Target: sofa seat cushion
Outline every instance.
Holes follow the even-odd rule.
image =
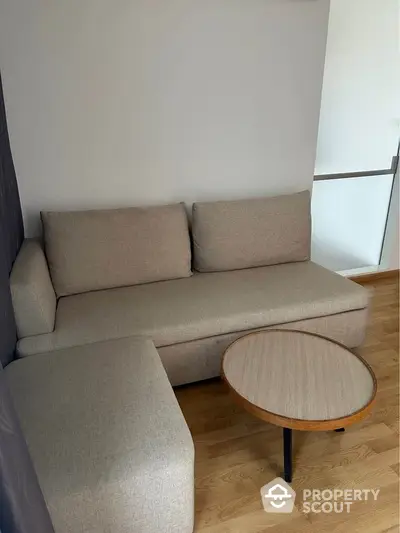
[[[177,386],[212,378],[220,375],[222,358],[225,351],[231,343],[250,332],[263,331],[270,329],[291,329],[309,332],[329,338],[350,348],[357,348],[364,342],[369,311],[368,309],[363,309],[332,315],[297,321],[287,324],[274,325],[252,330],[235,332],[158,348],[159,355],[172,385]]]
[[[89,533],[133,531],[137,533],[174,532],[193,532],[193,481],[194,449],[190,433],[156,350],[151,341],[138,339],[123,339],[64,350],[15,361],[5,368],[5,374],[46,502],[57,533],[85,532]]]
[[[21,339],[18,344],[19,355],[29,355],[46,351],[108,339],[134,335],[149,336],[158,347],[229,333],[345,312],[366,307],[368,303],[368,292],[360,286],[311,262],[301,262],[289,264],[228,272],[195,274],[190,278],[95,292],[66,297],[59,300],[54,333]]]

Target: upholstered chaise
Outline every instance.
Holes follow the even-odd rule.
[[[131,533],[191,533],[193,529],[194,501],[194,450],[191,436],[158,355],[151,340],[142,339],[122,339],[40,354],[35,357],[14,361],[4,369],[20,421],[56,533]]]

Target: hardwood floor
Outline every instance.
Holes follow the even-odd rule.
[[[367,338],[361,354],[373,368],[378,380],[377,402],[372,414],[362,422],[347,429],[345,433],[294,432],[294,476],[292,487],[297,493],[295,510],[290,514],[268,514],[263,510],[260,497],[260,488],[282,472],[282,429],[264,422],[247,413],[233,401],[225,384],[220,379],[176,389],[176,394],[194,438],[196,453],[196,533],[259,533],[267,531],[273,533],[394,533],[399,531],[399,291],[398,278],[366,283],[366,287],[374,291],[370,326]],[[350,513],[333,514],[302,513],[302,489],[328,489],[381,489],[377,501],[359,501],[352,504]]]

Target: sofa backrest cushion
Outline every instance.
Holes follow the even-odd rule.
[[[191,276],[191,257],[190,242],[186,212],[183,203],[172,205],[141,208],[137,207],[124,209],[59,212],[42,212],[42,217],[46,253],[52,279],[57,296],[61,296],[90,291]]]
[[[246,200],[197,203],[193,204],[193,242],[194,266],[197,271],[205,272],[231,270],[308,260],[310,256],[311,226],[310,203],[310,191],[305,191],[295,194]]]

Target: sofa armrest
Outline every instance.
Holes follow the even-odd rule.
[[[51,280],[45,255],[40,243],[34,239],[26,239],[23,243],[15,262],[10,277],[10,285],[18,336],[20,338],[51,332],[54,330],[57,300]]]

